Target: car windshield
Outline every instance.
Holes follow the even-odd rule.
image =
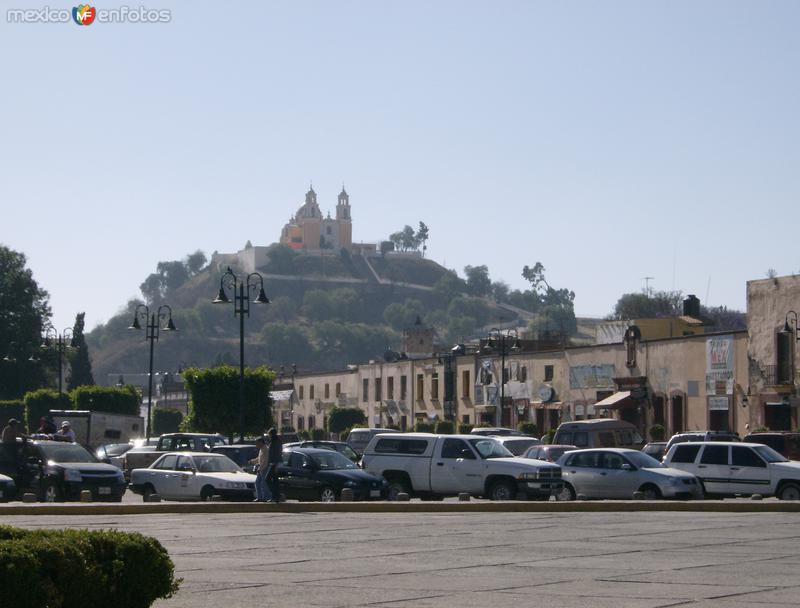
[[[63,445],[41,445],[39,446],[46,460],[58,463],[93,463],[98,462],[96,458],[84,448],[82,446],[73,444],[65,444]]]
[[[242,472],[239,466],[226,456],[222,455],[210,455],[206,456],[193,456],[194,465],[199,473],[215,473],[219,472],[230,473]]]
[[[114,444],[112,445],[105,446],[105,451],[108,456],[119,456],[125,453],[134,447],[130,444]]]
[[[338,452],[334,451],[330,451],[329,453],[316,453],[310,456],[318,469],[323,470],[356,469],[359,467],[349,459]]]
[[[768,446],[758,446],[753,448],[754,451],[758,453],[761,457],[769,463],[780,462],[788,462],[789,460],[775,450]]]
[[[515,456],[498,441],[490,438],[477,438],[475,439],[470,439],[469,441],[483,459],[500,458],[512,457]]]
[[[521,439],[512,439],[503,442],[503,446],[515,456],[519,456],[525,453],[525,452],[530,446],[540,444],[539,440],[531,438],[532,439],[519,438]]]
[[[625,457],[629,459],[637,468],[644,468],[648,469],[659,468],[666,468],[662,463],[647,454],[640,452],[633,452],[629,453],[625,453]]]

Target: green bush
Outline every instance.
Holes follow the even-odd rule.
[[[435,430],[436,434],[453,434],[455,431],[455,426],[453,422],[448,420],[441,420],[436,423]]]
[[[49,389],[40,389],[25,394],[24,398],[25,410],[25,422],[29,432],[35,432],[39,427],[40,417],[47,416],[50,410],[67,410],[74,409],[69,395]]]
[[[23,400],[6,400],[4,401],[0,401],[0,427],[4,427],[7,423],[9,419],[13,418],[18,420],[24,424],[25,418],[25,408]]]
[[[39,608],[43,606],[65,608],[85,608],[89,606],[114,606],[118,608],[147,608],[157,599],[170,597],[177,591],[180,581],[174,578],[174,566],[163,546],[155,539],[138,534],[112,530],[102,531],[72,530],[40,530],[30,531],[0,525],[0,586],[4,598],[12,598],[15,608]]]
[[[551,429],[545,433],[541,438],[541,441],[546,444],[551,444],[556,433],[556,429]]]
[[[308,431],[304,429],[305,430],[302,430],[298,431],[298,437],[302,440],[308,440],[312,439]]]
[[[414,426],[414,431],[417,432],[431,433],[434,432],[434,426],[432,423],[421,421],[417,421]]]
[[[663,441],[665,437],[665,429],[663,425],[655,424],[650,427],[649,432],[650,437],[652,441]]]
[[[327,433],[322,429],[314,428],[311,432],[311,439],[314,441],[323,441],[327,439]]]
[[[474,425],[465,423],[461,423],[463,424],[459,424],[458,429],[459,434],[470,434],[474,427]]]
[[[183,419],[183,415],[179,410],[165,409],[155,409],[153,412],[153,435],[158,436],[167,433],[171,433],[178,432]]]
[[[359,408],[347,408],[333,407],[330,411],[327,420],[327,427],[329,432],[334,433],[340,433],[345,430],[366,422],[366,414]]]
[[[120,388],[114,387],[106,387],[94,385],[85,385],[74,389],[71,394],[74,409],[81,410],[96,411],[126,415],[139,415],[139,396],[134,387],[130,385],[126,385]]]
[[[532,422],[519,422],[517,428],[517,430],[527,435],[534,436],[538,436],[538,428],[536,424]]]

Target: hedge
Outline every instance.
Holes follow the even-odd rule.
[[[538,428],[536,424],[532,422],[520,422],[517,427],[517,430],[527,435],[534,436],[538,436]]]
[[[5,427],[9,419],[14,418],[24,423],[25,417],[25,408],[23,400],[4,400],[0,402],[0,427]]]
[[[463,424],[459,424],[458,428],[459,434],[470,434],[474,427],[474,425],[466,423],[461,423]]]
[[[25,419],[29,432],[35,432],[39,427],[39,422],[41,417],[47,416],[50,410],[65,410],[74,409],[69,395],[64,393],[60,394],[56,391],[51,389],[41,389],[24,394],[25,411]]]
[[[174,566],[165,549],[156,539],[137,534],[112,530],[100,531],[76,530],[26,530],[0,525],[0,586],[4,598],[13,598],[15,608],[39,608],[43,606],[65,608],[86,608],[92,606],[113,606],[117,608],[147,608],[160,598],[170,598],[177,590],[181,580],[174,579]]]
[[[366,414],[359,408],[349,408],[333,407],[328,414],[327,423],[327,431],[338,434],[345,430],[366,422]]]
[[[430,433],[434,432],[434,424],[432,423],[421,421],[417,421],[414,426],[415,432],[419,432]]]
[[[441,420],[436,423],[435,430],[436,434],[453,434],[455,431],[455,426],[453,422],[448,420]]]
[[[126,415],[139,415],[139,396],[134,387],[129,384],[120,388],[91,385],[86,385],[74,389],[71,394],[73,405],[73,409],[103,412]]]
[[[157,436],[161,434],[178,432],[184,415],[178,410],[166,409],[155,409],[153,412],[153,434]]]

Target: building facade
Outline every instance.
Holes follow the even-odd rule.
[[[296,213],[282,229],[279,242],[297,250],[317,250],[330,249],[338,251],[343,248],[352,249],[352,222],[349,196],[343,186],[337,200],[335,219],[330,217],[330,213],[324,217],[317,202],[317,196],[312,186],[305,196],[305,200]]]

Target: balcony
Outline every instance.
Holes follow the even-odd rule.
[[[790,393],[794,391],[795,383],[792,372],[794,371],[791,365],[768,365],[763,367],[762,375],[766,386],[774,389],[779,393],[785,392]]]

